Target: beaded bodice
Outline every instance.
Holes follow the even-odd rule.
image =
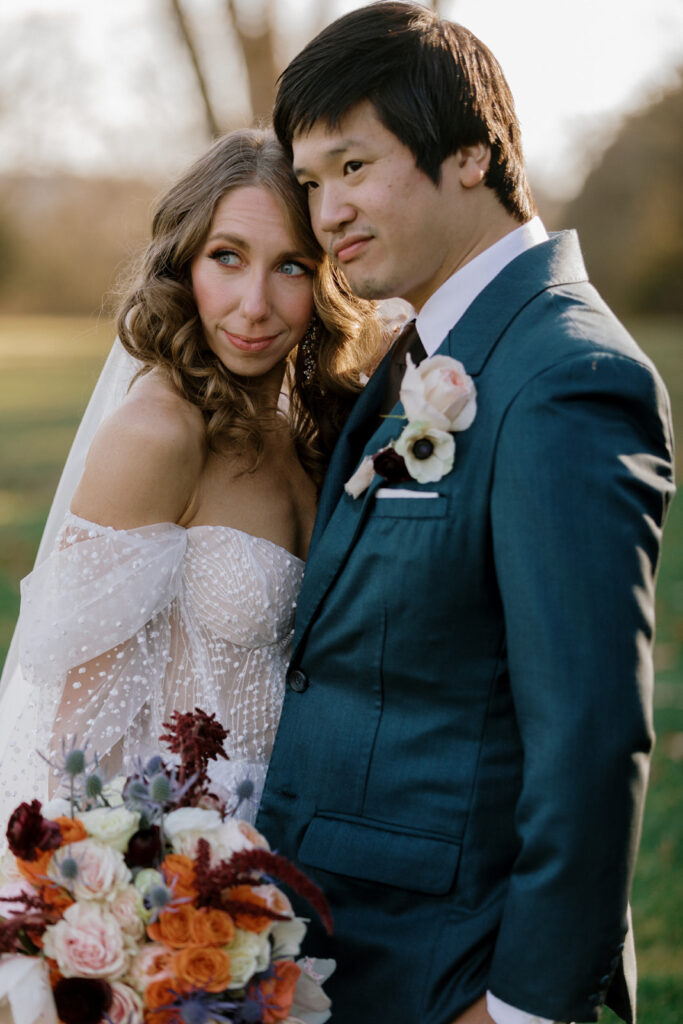
[[[245,761],[266,768],[279,718],[296,602],[305,563],[271,541],[224,526],[179,527],[171,522],[122,531],[92,523],[69,513],[51,556],[23,581],[20,626],[20,665],[32,694],[23,713],[25,727],[33,711],[38,745],[53,752],[75,734],[103,757],[111,770],[119,771],[135,757],[159,750],[158,738],[172,711],[199,708],[214,714],[229,731],[226,747],[232,762]],[[6,764],[1,779],[8,787]],[[18,731],[26,743],[26,727]]]

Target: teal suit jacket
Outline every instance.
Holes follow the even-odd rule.
[[[555,1020],[593,1021],[606,998],[626,1020],[633,1018],[634,955],[628,925],[628,897],[638,842],[653,732],[651,714],[654,590],[663,520],[673,488],[670,413],[665,389],[652,365],[588,283],[576,237],[568,231],[520,255],[478,296],[438,351],[458,358],[477,383],[478,411],[472,427],[456,436],[455,468],[436,484],[391,484],[396,496],[377,500],[378,478],[358,500],[342,490],[363,454],[375,452],[403,429],[401,420],[387,419],[374,431],[388,367],[385,359],[352,411],[329,468],[300,599],[287,691],[258,824],[280,852],[294,858],[328,893],[337,926],[331,941],[312,925],[308,952],[339,961],[330,988],[338,1024],[446,1024],[487,988],[512,1005]],[[429,501],[400,496],[405,488],[439,492]]]

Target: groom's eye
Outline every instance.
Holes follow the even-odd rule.
[[[358,171],[363,165],[363,161],[355,160],[345,162],[343,170],[345,175]]]
[[[301,187],[308,193],[318,188],[318,184],[313,181],[304,181],[300,183]]]

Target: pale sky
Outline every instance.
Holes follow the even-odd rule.
[[[86,173],[175,173],[207,145],[198,119],[194,86],[183,52],[176,47],[166,0],[0,0],[0,170],[48,171],[64,167]],[[522,125],[526,154],[533,180],[561,197],[576,191],[591,160],[609,141],[624,112],[638,107],[675,80],[674,68],[683,66],[683,0],[454,0],[443,5],[445,14],[465,24],[495,52],[509,80]],[[225,0],[182,0],[214,69],[213,85],[221,117],[247,115],[241,71],[224,18]],[[276,5],[285,57],[291,56],[314,32],[312,16],[317,0],[280,0]],[[356,0],[329,0],[333,16],[361,5]],[[242,0],[242,9],[254,11],[263,0]]]

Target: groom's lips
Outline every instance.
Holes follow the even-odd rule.
[[[333,248],[333,253],[338,262],[342,263],[346,263],[353,259],[365,250],[365,249],[373,237],[369,235],[350,235],[334,243]]]

